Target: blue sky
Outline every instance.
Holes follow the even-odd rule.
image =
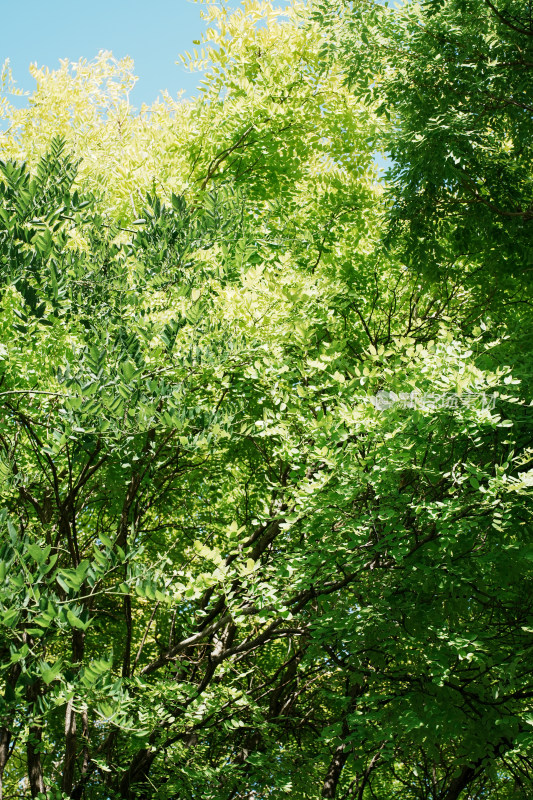
[[[192,40],[200,37],[205,25],[200,16],[202,4],[190,0],[87,0],[83,3],[79,0],[6,0],[2,5],[0,20],[0,64],[9,57],[15,80],[20,88],[32,91],[34,83],[28,72],[29,63],[37,62],[39,66],[58,67],[60,57],[75,60],[83,57],[91,59],[101,50],[111,50],[115,57],[131,56],[135,62],[135,72],[140,78],[130,98],[138,108],[143,102],[151,103],[163,89],[168,89],[173,96],[181,89],[185,89],[188,95],[194,94],[200,75],[188,73],[183,66],[175,64],[179,53],[193,48]]]

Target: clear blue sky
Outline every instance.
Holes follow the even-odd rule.
[[[138,107],[144,102],[151,103],[164,88],[174,95],[181,89],[185,89],[188,95],[193,95],[201,75],[188,73],[183,66],[175,64],[179,53],[193,48],[192,40],[199,38],[206,25],[200,18],[201,5],[188,0],[88,0],[3,0],[0,18],[0,64],[9,57],[15,80],[21,89],[32,90],[35,84],[28,72],[29,63],[37,62],[39,66],[58,67],[60,57],[75,61],[83,57],[91,59],[101,50],[111,50],[115,57],[131,56],[135,62],[135,72],[140,78],[130,100]]]

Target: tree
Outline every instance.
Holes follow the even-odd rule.
[[[405,257],[413,264],[423,263],[425,269],[451,270],[459,257],[482,267],[491,280],[512,273],[529,282],[531,255],[532,195],[531,110],[533,47],[530,4],[508,0],[495,4],[488,0],[439,0],[401,5],[399,9],[369,2],[318,3],[316,16],[324,27],[324,51],[334,60],[341,59],[354,90],[378,101],[391,122],[379,143],[393,158],[390,173],[393,226],[396,234],[405,237]]]
[[[125,151],[143,177],[131,203],[123,186],[101,180],[117,156],[111,147],[88,166],[79,123],[87,96],[54,140],[46,109],[35,103],[30,112],[42,123],[3,139],[9,154],[28,154],[29,166],[9,159],[1,164],[1,483],[3,533],[0,569],[2,707],[0,737],[0,770],[6,795],[105,798],[359,797],[451,799],[461,796],[509,798],[530,791],[533,594],[530,544],[531,430],[523,393],[528,391],[528,353],[519,364],[503,303],[480,306],[478,288],[460,274],[436,284],[405,268],[400,244],[383,249],[385,200],[373,181],[371,151],[376,116],[343,86],[341,68],[320,74],[320,33],[297,6],[283,22],[266,3],[232,16],[211,8],[219,24],[205,97],[185,106],[183,120],[162,114],[128,118],[123,127],[157,141],[163,179],[155,188],[133,133]],[[89,142],[113,128],[113,119],[95,121]],[[52,91],[59,75],[43,75],[42,91]],[[498,332],[482,320],[502,313]],[[170,132],[184,145],[175,156]],[[66,109],[70,88],[56,102]]]

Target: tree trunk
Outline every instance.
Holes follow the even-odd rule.
[[[45,788],[41,761],[40,748],[42,737],[42,726],[35,723],[35,703],[39,695],[39,683],[37,682],[28,687],[26,695],[28,706],[28,712],[32,721],[29,728],[29,733],[26,745],[27,761],[27,770],[31,793],[32,797],[36,797],[40,793],[45,793]],[[33,639],[24,633],[23,640],[30,648],[33,644]]]
[[[4,724],[0,728],[0,800],[3,798],[3,776],[6,766],[11,754],[10,747],[12,736],[12,732],[9,726],[13,723],[13,712],[11,713],[6,713],[3,720]],[[14,701],[15,687],[21,672],[21,667],[19,662],[11,666],[6,681],[6,694],[11,693]]]
[[[32,799],[37,797],[39,793],[45,793],[45,788],[41,762],[40,747],[42,739],[42,728],[38,725],[31,724],[29,730],[29,736],[27,742],[27,769]]]
[[[11,733],[7,727],[1,727],[0,730],[0,800],[3,798],[3,775],[9,756],[9,746],[11,738]]]
[[[70,793],[74,782],[74,775],[76,756],[76,714],[73,708],[72,700],[68,700],[65,716],[65,753],[63,766],[62,789],[65,793]]]
[[[347,758],[347,754],[345,751],[346,745],[343,743],[337,747],[330,763],[330,765],[324,781],[321,796],[324,798],[335,798],[338,783]]]
[[[73,787],[74,783],[77,749],[77,732],[76,713],[73,707],[73,700],[68,701],[65,716],[65,752],[63,769],[62,790],[69,795]],[[73,630],[72,635],[72,659],[75,664],[79,664],[82,660],[84,651],[84,643],[85,633],[79,630]]]
[[[471,767],[464,767],[459,776],[453,779],[448,789],[444,795],[442,800],[458,800],[462,792],[468,785],[475,776],[475,769]]]
[[[132,760],[130,767],[121,780],[119,790],[120,797],[126,800],[132,800],[136,797],[142,797],[142,785],[145,784],[153,761],[155,757],[156,753],[147,749],[141,749]]]

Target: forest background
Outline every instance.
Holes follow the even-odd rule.
[[[33,68],[36,88],[25,108],[13,103],[10,70],[2,71],[0,150],[0,605],[0,798],[109,799],[356,798],[360,800],[526,800],[533,792],[533,545],[531,535],[532,292],[531,288],[533,33],[531,3],[514,0],[434,0],[391,8],[365,0],[292,3],[282,10],[263,0],[246,0],[237,11],[218,1],[204,4],[206,33],[184,63],[205,74],[197,98],[174,100],[169,94],[137,113],[130,104],[134,65],[106,54],[52,70]],[[376,180],[376,153],[387,153],[393,162],[385,183]]]

